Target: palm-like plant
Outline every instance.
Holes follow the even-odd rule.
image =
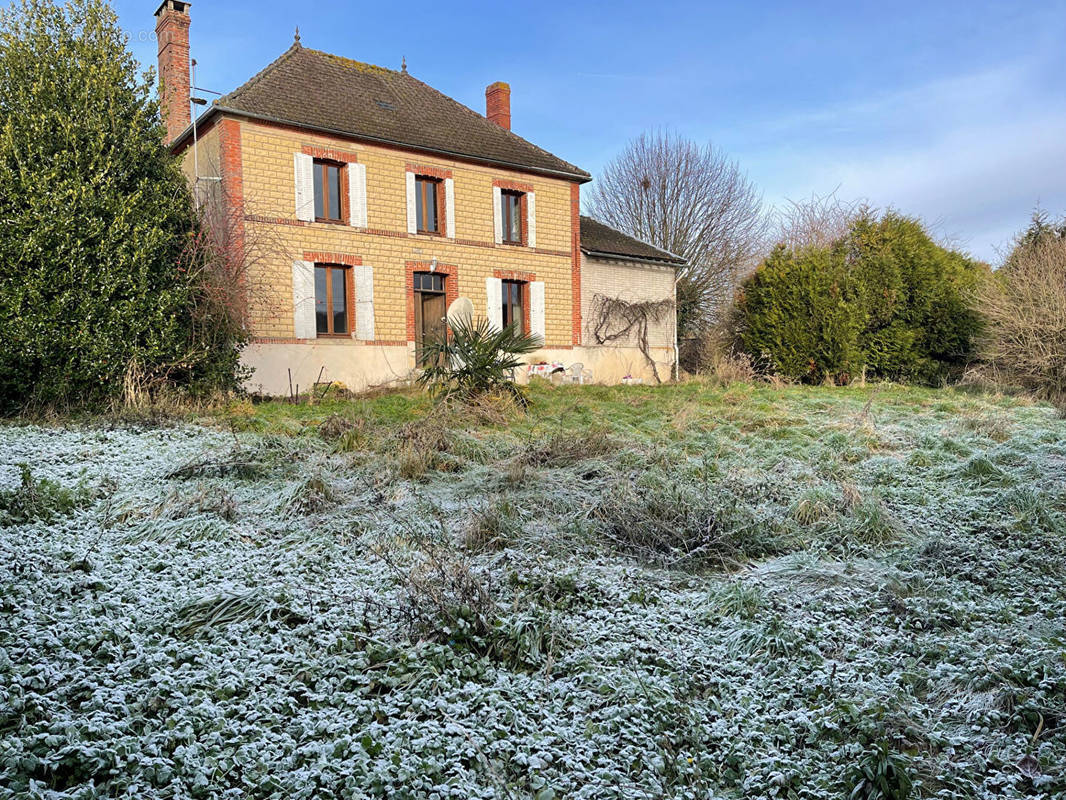
[[[514,381],[514,371],[522,365],[521,357],[537,350],[542,346],[541,336],[522,333],[515,324],[500,331],[483,318],[476,321],[459,319],[450,323],[451,336],[445,335],[425,343],[421,351],[420,365],[424,369],[418,381],[444,399],[457,397],[468,399],[489,393],[508,393],[524,405],[525,398]]]

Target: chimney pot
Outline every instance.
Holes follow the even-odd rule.
[[[489,121],[507,130],[511,129],[510,95],[511,91],[509,84],[502,82],[496,82],[486,87],[486,116]]]
[[[189,36],[190,21],[189,7],[191,3],[180,0],[164,0],[155,12],[158,53],[158,66],[160,82],[160,106],[166,127],[168,144],[178,137],[191,123],[191,113],[190,109],[191,91]]]

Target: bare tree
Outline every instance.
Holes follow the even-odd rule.
[[[812,194],[809,198],[799,200],[787,199],[784,206],[774,210],[771,244],[782,244],[791,249],[801,249],[807,247],[827,247],[846,237],[853,222],[871,207],[863,200],[844,201],[839,198],[835,190],[825,195]]]
[[[1008,384],[1019,386],[1053,402],[1066,414],[1066,224],[1057,232],[1050,228],[1040,229],[1045,220],[1037,219],[1028,231],[1017,239],[1016,245],[1003,267],[979,287],[980,307],[987,321],[983,354],[996,377]]]
[[[698,336],[714,321],[716,310],[727,303],[740,277],[753,265],[763,245],[766,226],[761,195],[737,164],[709,143],[703,146],[665,130],[640,135],[603,169],[589,194],[587,208],[592,216],[624,232],[686,259],[688,264],[678,271],[678,337],[693,338]]]

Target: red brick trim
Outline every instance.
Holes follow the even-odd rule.
[[[532,184],[502,179],[493,179],[493,186],[506,190],[527,193],[534,192],[534,188]]]
[[[530,317],[530,284],[536,281],[536,272],[523,272],[519,270],[492,270],[492,277],[497,277],[504,281],[520,281],[522,285],[522,320],[523,330],[529,333],[533,327]]]
[[[501,270],[497,269],[492,272],[494,277],[504,280],[511,280],[529,282],[536,281],[536,274],[532,272],[512,270]]]
[[[428,177],[437,178],[442,180],[449,179],[453,177],[452,171],[449,169],[436,167],[428,165],[421,165],[408,162],[406,165],[406,172],[413,172],[419,175]]]
[[[219,170],[227,220],[226,224],[232,238],[228,243],[227,257],[232,265],[241,265],[239,280],[241,284],[242,316],[246,323],[249,317],[249,304],[247,278],[244,267],[247,262],[245,244],[243,170],[241,130],[241,124],[236,119],[223,119],[219,125],[220,161]]]
[[[417,272],[427,272],[432,271],[445,277],[445,293],[446,303],[449,307],[458,296],[458,266],[449,264],[437,263],[434,271],[432,261],[406,261],[405,266],[406,326],[407,330],[407,343],[415,342],[414,280],[413,275]]]
[[[276,218],[257,215],[245,215],[244,219],[249,222],[269,224],[293,226],[298,227],[307,227],[311,224],[302,220],[296,220],[281,218]]]
[[[368,340],[349,339],[345,336],[308,339],[302,339],[291,337],[260,337],[251,337],[250,342],[254,344],[312,344],[324,342],[342,343],[365,347],[381,346],[406,347],[409,342],[398,340]]]
[[[303,256],[303,260],[322,264],[334,264],[350,266],[357,266],[362,265],[362,258],[358,256],[333,252],[313,251],[304,251]]]
[[[357,154],[338,150],[331,148],[326,148],[309,145],[302,145],[302,154],[309,155],[317,159],[334,161],[345,164],[352,163],[358,163],[359,159]]]
[[[571,294],[572,312],[572,342],[574,346],[580,346],[582,333],[581,284],[580,214],[580,184],[573,183],[570,190],[571,212],[571,248],[572,270],[572,290]]]
[[[440,238],[440,234],[410,234],[405,231],[392,231],[384,229],[366,228],[356,228],[348,226],[350,234],[379,236],[394,238],[400,238],[425,239],[429,237]],[[321,224],[340,225],[344,223],[308,223],[303,221],[254,215],[246,215],[244,219],[252,222],[303,227]],[[451,239],[450,243],[465,246],[492,249],[507,247],[516,247],[519,245],[498,245],[493,242],[461,239]],[[571,250],[555,250],[543,248],[526,248],[527,252],[533,254],[557,257],[571,257]]]

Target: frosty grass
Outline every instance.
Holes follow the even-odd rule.
[[[813,388],[778,404],[776,422],[752,427],[696,418],[679,435],[623,442],[615,452],[505,480],[503,464],[530,444],[501,434],[457,433],[466,450],[456,471],[432,471],[419,481],[398,477],[390,452],[335,453],[317,437],[238,436],[195,426],[140,430],[0,428],[0,490],[16,490],[24,462],[36,478],[93,489],[93,503],[60,518],[0,528],[0,798],[681,798],[846,798],[855,782],[855,768],[885,752],[904,757],[917,798],[1066,798],[1066,424],[1046,408],[956,396],[943,408],[899,402],[863,415],[862,399]],[[736,570],[668,566],[619,548],[592,510],[621,485],[651,480],[713,499],[729,488],[733,513],[778,537],[774,554]],[[457,630],[430,635],[411,620],[412,582],[441,579],[464,569],[491,592],[493,639],[514,644],[504,655]],[[473,517],[500,505],[512,516],[510,540],[487,547],[463,545]],[[211,459],[249,462],[243,466],[202,466]],[[190,474],[165,477],[192,462]]]

